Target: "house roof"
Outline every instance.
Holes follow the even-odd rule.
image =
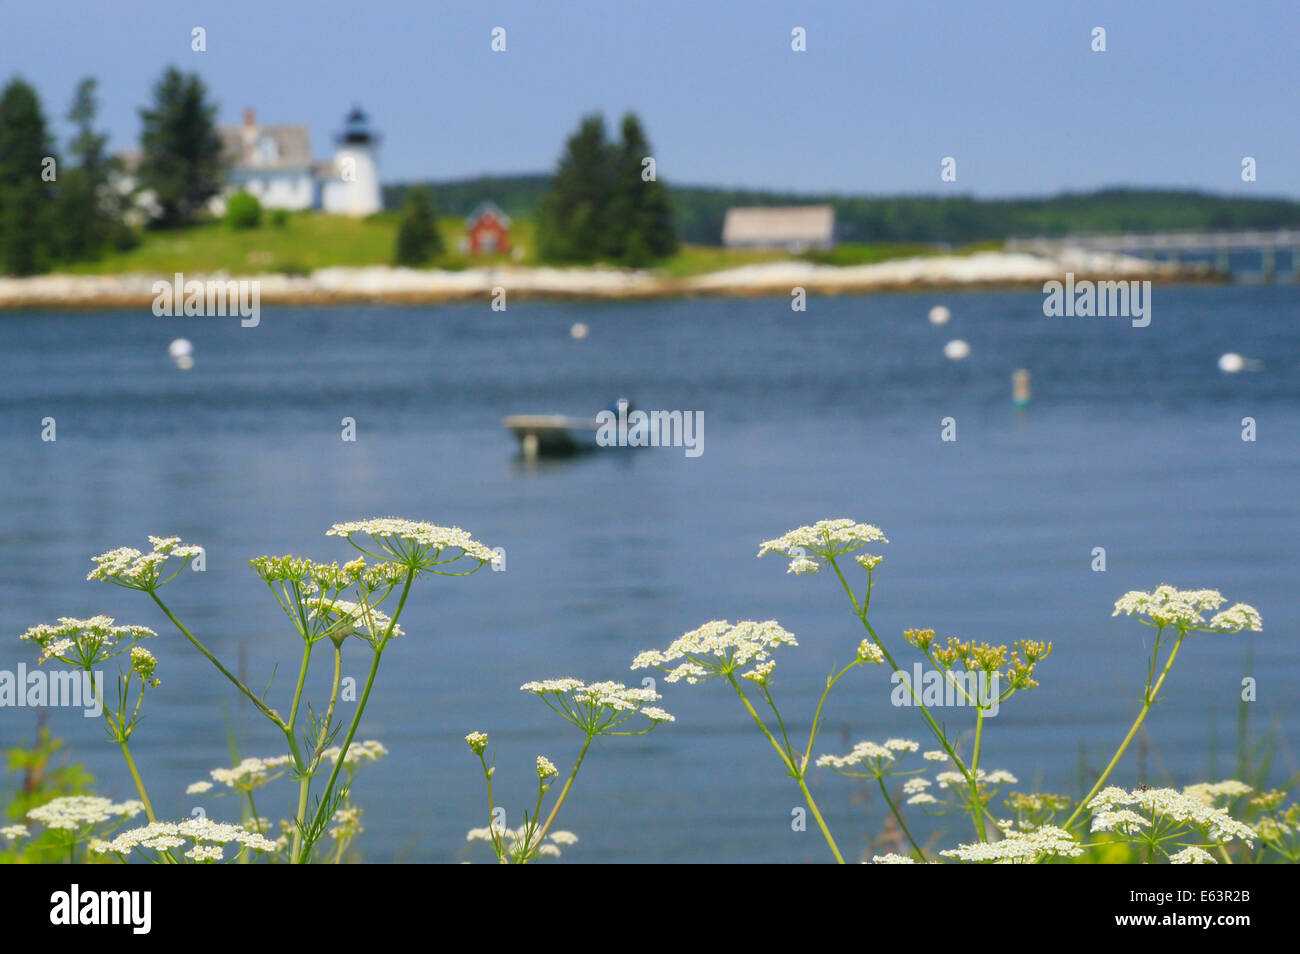
[[[829,205],[810,206],[762,207],[740,207],[728,209],[723,223],[723,244],[765,244],[780,245],[802,243],[823,243],[832,241],[834,229],[834,208]]]
[[[223,159],[232,167],[250,169],[297,169],[310,168],[313,163],[310,142],[310,135],[307,126],[299,124],[266,126],[246,125],[219,127],[219,132],[223,146]]]
[[[477,223],[480,218],[486,214],[491,214],[503,226],[508,227],[511,223],[510,217],[491,201],[483,201],[472,211],[466,222],[467,228],[472,229]]]

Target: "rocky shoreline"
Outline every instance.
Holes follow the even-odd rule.
[[[687,278],[676,278],[655,272],[596,268],[504,267],[446,271],[386,267],[325,268],[303,276],[276,274],[241,275],[185,273],[184,281],[257,281],[261,304],[430,303],[493,299],[504,288],[507,300],[517,298],[606,301],[707,296],[752,296],[789,295],[798,287],[810,294],[849,294],[885,291],[1039,286],[1072,271],[1078,279],[1174,282],[1223,280],[1214,273],[1119,255],[1069,251],[1050,258],[1023,253],[994,252],[899,259],[869,265],[837,267],[792,260],[750,265]],[[21,278],[0,278],[0,309],[89,309],[150,307],[157,296],[155,282],[173,283],[175,276],[134,274],[107,276],[52,274]]]

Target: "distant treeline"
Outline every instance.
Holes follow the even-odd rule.
[[[836,210],[838,239],[855,242],[916,242],[963,244],[1018,235],[1056,235],[1087,232],[1150,231],[1181,229],[1238,229],[1300,226],[1300,202],[1283,199],[1228,197],[1190,191],[1120,188],[1031,199],[978,199],[967,197],[850,197],[697,187],[668,187],[679,236],[689,244],[719,245],[725,209],[736,206],[832,203]],[[513,216],[532,217],[551,183],[549,174],[480,177],[431,183],[439,215],[464,216],[483,200],[489,198]],[[385,186],[385,205],[400,208],[406,185]]]

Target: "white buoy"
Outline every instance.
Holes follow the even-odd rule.
[[[1224,353],[1218,360],[1218,367],[1222,372],[1232,374],[1244,371],[1257,371],[1261,365],[1260,360],[1247,358],[1237,353]]]
[[[948,359],[956,361],[965,359],[970,354],[970,347],[967,342],[961,339],[953,339],[944,346],[943,353]]]
[[[170,343],[168,353],[179,370],[187,371],[194,367],[193,350],[192,344],[187,338],[177,338]]]
[[[586,338],[589,333],[589,328],[587,324],[580,322],[576,322],[571,326],[570,333],[571,337],[576,340],[581,340]]]
[[[946,324],[950,320],[951,314],[949,309],[944,306],[940,305],[932,308],[929,312],[929,320],[931,324],[938,326]]]

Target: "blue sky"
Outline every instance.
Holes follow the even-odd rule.
[[[354,100],[367,107],[384,136],[380,171],[385,181],[548,170],[581,113],[638,111],[650,132],[661,177],[681,183],[876,194],[957,192],[985,196],[1036,195],[1111,185],[1186,187],[1241,194],[1300,196],[1300,104],[1295,81],[1300,2],[1006,0],[1002,2],[842,0],[795,3],[655,0],[651,2],[339,2],[83,0],[3,0],[0,4],[0,78],[20,74],[36,85],[59,130],[77,79],[92,74],[101,81],[101,118],[115,149],[134,147],[148,88],[168,62],[201,73],[230,124],[250,105],[264,122],[306,122],[319,158],[330,154],[329,138]],[[1107,29],[1107,52],[1090,50],[1090,32],[1096,25]],[[957,158],[957,183],[939,182],[944,156]],[[1258,160],[1258,182],[1240,181],[1243,156]],[[190,51],[191,28],[207,31],[207,52]],[[791,29],[807,30],[807,52],[790,50]],[[492,53],[490,31],[505,27],[507,51]]]

